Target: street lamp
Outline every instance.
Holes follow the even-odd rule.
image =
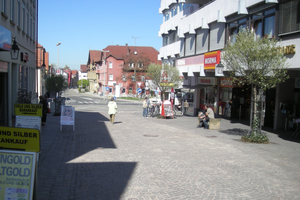
[[[221,62],[221,60],[218,65],[217,63],[216,70],[218,75],[223,75],[224,67],[224,66]]]
[[[61,43],[60,42],[55,45],[58,47],[57,58],[57,69],[58,71],[59,66],[59,45],[61,45]],[[57,72],[57,71],[56,71],[56,72]]]
[[[15,39],[15,36],[13,39],[13,44],[10,52],[11,54],[11,59],[16,60],[18,59],[20,49],[19,48]]]

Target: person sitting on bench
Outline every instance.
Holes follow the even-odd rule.
[[[203,119],[204,128],[207,129],[209,128],[208,121],[209,123],[209,119],[214,119],[215,117],[214,118],[214,113],[212,109],[211,109],[209,104],[207,104],[206,106],[205,104],[206,113],[205,111],[205,116],[202,116],[202,118],[198,117],[201,119]]]

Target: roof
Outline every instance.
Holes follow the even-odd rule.
[[[89,56],[88,60],[87,65],[99,62],[101,61],[101,55],[102,51],[96,50],[89,50]]]
[[[110,52],[106,52],[106,57],[112,56],[116,59],[121,60],[125,58],[129,53],[133,53],[136,52],[138,56],[139,55],[143,54],[143,57],[148,57],[151,61],[152,63],[161,64],[161,62],[162,61],[158,60],[158,56],[159,52],[155,49],[153,47],[141,46],[131,46],[125,45],[127,46],[112,45],[110,45],[103,49],[103,51],[108,51]]]
[[[87,65],[80,65],[80,68],[81,72],[87,72]]]

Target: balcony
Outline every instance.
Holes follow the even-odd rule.
[[[163,58],[167,59],[167,57],[175,57],[175,55],[180,53],[180,47],[181,41],[177,41],[177,42],[170,44],[166,46],[160,48],[160,54],[158,56],[159,61],[162,57]]]

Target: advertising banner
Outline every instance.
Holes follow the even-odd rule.
[[[0,200],[31,200],[33,196],[34,177],[35,173],[36,159],[36,153],[32,152],[10,151],[1,150],[0,153]]]
[[[11,47],[11,32],[7,29],[0,25],[0,50],[9,51],[10,51]]]
[[[17,115],[16,118],[15,127],[20,128],[29,128],[41,130],[41,117],[31,116],[21,116]]]
[[[32,116],[42,116],[42,104],[15,104],[15,115]]]
[[[37,129],[20,128],[8,127],[0,127],[0,149],[15,149],[33,152],[40,152],[40,131]]]
[[[61,106],[61,123],[59,124],[64,125],[74,125],[75,121],[74,123],[75,119],[74,121],[75,115],[75,109],[71,106]]]

